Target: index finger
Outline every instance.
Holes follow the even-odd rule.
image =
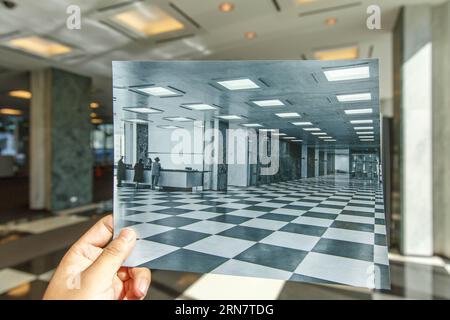
[[[103,247],[107,245],[111,239],[113,235],[113,218],[112,214],[111,214],[101,219],[84,234],[75,244],[88,244],[92,245],[96,247]]]

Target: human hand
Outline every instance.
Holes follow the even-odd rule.
[[[45,293],[44,299],[96,299],[133,300],[144,299],[151,281],[151,274],[148,268],[138,268],[122,267],[123,263],[129,255],[136,242],[136,235],[134,231],[126,228],[122,230],[118,237],[109,243],[113,235],[113,219],[111,214],[100,220],[77,241],[69,250],[63,258],[55,272]]]

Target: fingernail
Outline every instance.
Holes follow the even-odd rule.
[[[120,234],[120,237],[124,238],[125,240],[129,242],[133,241],[136,237],[135,232],[133,230],[126,228],[122,230]]]
[[[138,286],[139,291],[141,292],[143,296],[145,296],[147,292],[149,286],[149,282],[145,279],[143,279],[139,281]]]

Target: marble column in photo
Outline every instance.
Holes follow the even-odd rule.
[[[31,209],[43,209],[55,211],[90,203],[92,202],[93,184],[93,177],[92,173],[93,161],[92,151],[90,146],[91,130],[89,103],[89,97],[91,89],[91,79],[80,75],[53,68],[31,71],[31,88],[33,95],[31,103],[30,130],[30,205]]]

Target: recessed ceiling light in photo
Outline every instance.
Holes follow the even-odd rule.
[[[242,117],[237,115],[220,115],[222,116],[218,116],[216,117],[224,120],[238,120],[242,119]]]
[[[162,87],[157,87],[151,86],[153,87],[146,87],[136,88],[135,90],[154,96],[160,97],[175,96],[180,95],[180,93],[170,89]]]
[[[372,126],[367,126],[363,127],[354,127],[354,130],[372,130],[375,128]]]
[[[370,114],[373,113],[373,109],[371,108],[367,108],[363,109],[354,109],[344,110],[345,114],[350,115]]]
[[[276,129],[259,129],[259,131],[264,132],[275,132],[278,130]]]
[[[298,126],[305,126],[314,125],[310,122],[292,122],[293,125]]]
[[[99,108],[99,104],[96,102],[91,102],[90,105],[91,110],[92,109],[96,109]]]
[[[195,119],[184,117],[168,117],[164,118],[165,120],[177,122],[187,122],[194,121]]]
[[[136,8],[118,13],[110,18],[111,21],[133,32],[148,36],[152,36],[184,29],[185,27],[182,23],[155,5],[139,3],[135,6]]]
[[[328,136],[320,136],[317,138],[324,139],[332,139],[332,137]]]
[[[332,49],[319,50],[314,53],[314,56],[316,60],[348,60],[357,59],[359,55],[359,52],[358,47],[354,46],[350,47],[344,47]]]
[[[157,127],[160,127],[158,128],[167,129],[181,129],[182,127],[171,125],[161,125]]]
[[[375,133],[372,131],[368,132],[356,132],[357,135],[372,135]]]
[[[323,140],[326,142],[336,142],[336,139],[325,139],[327,140]]]
[[[321,129],[319,128],[303,128],[304,131],[308,131],[312,132],[317,131],[321,131]]]
[[[134,107],[130,108],[124,108],[124,110],[137,113],[148,114],[161,113],[164,111],[157,109],[153,108],[139,107]]]
[[[295,112],[289,112],[285,113],[276,113],[275,115],[281,118],[300,118],[301,116],[301,115]]]
[[[251,40],[256,38],[257,37],[257,33],[253,31],[247,31],[249,32],[245,32],[244,36],[246,37],[244,38]]]
[[[207,104],[190,104],[188,105],[182,105],[182,107],[190,109],[196,111],[203,111],[216,110],[217,108]]]
[[[328,81],[333,82],[338,81],[342,81],[357,80],[366,79],[370,78],[370,70],[369,66],[362,66],[360,67],[342,68],[323,71]]]
[[[320,132],[313,132],[310,134],[318,136],[324,136],[328,134],[321,132]]]
[[[361,136],[358,138],[363,139],[374,139],[374,136],[373,135],[369,135],[367,136]]]
[[[241,124],[242,126],[247,127],[262,127],[262,125],[257,123],[248,123],[246,124]]]
[[[238,79],[234,80],[218,81],[217,83],[229,90],[241,90],[256,89],[260,88],[256,83],[249,79]]]
[[[373,120],[353,120],[349,122],[352,124],[372,124],[373,122]]]
[[[234,4],[230,2],[224,2],[219,5],[219,10],[222,12],[230,12],[234,10]]]
[[[281,100],[277,99],[271,99],[267,100],[254,100],[251,102],[261,107],[275,107],[284,106],[284,104]]]
[[[303,140],[296,139],[294,140],[290,140],[293,142],[303,142]]]
[[[284,133],[273,133],[272,136],[286,136],[286,134]]]
[[[13,116],[18,116],[22,115],[22,111],[17,109],[7,108],[1,108],[0,110],[0,114],[4,115]]]
[[[48,39],[38,36],[26,36],[28,37],[15,38],[8,41],[7,45],[13,48],[28,52],[37,55],[48,58],[65,54],[70,53],[73,49],[61,43]]]
[[[294,140],[298,138],[294,137],[284,137],[281,139],[290,140]]]
[[[368,101],[372,100],[372,96],[371,93],[359,93],[357,94],[348,94],[338,95],[336,96],[338,101],[341,102],[351,102]]]

